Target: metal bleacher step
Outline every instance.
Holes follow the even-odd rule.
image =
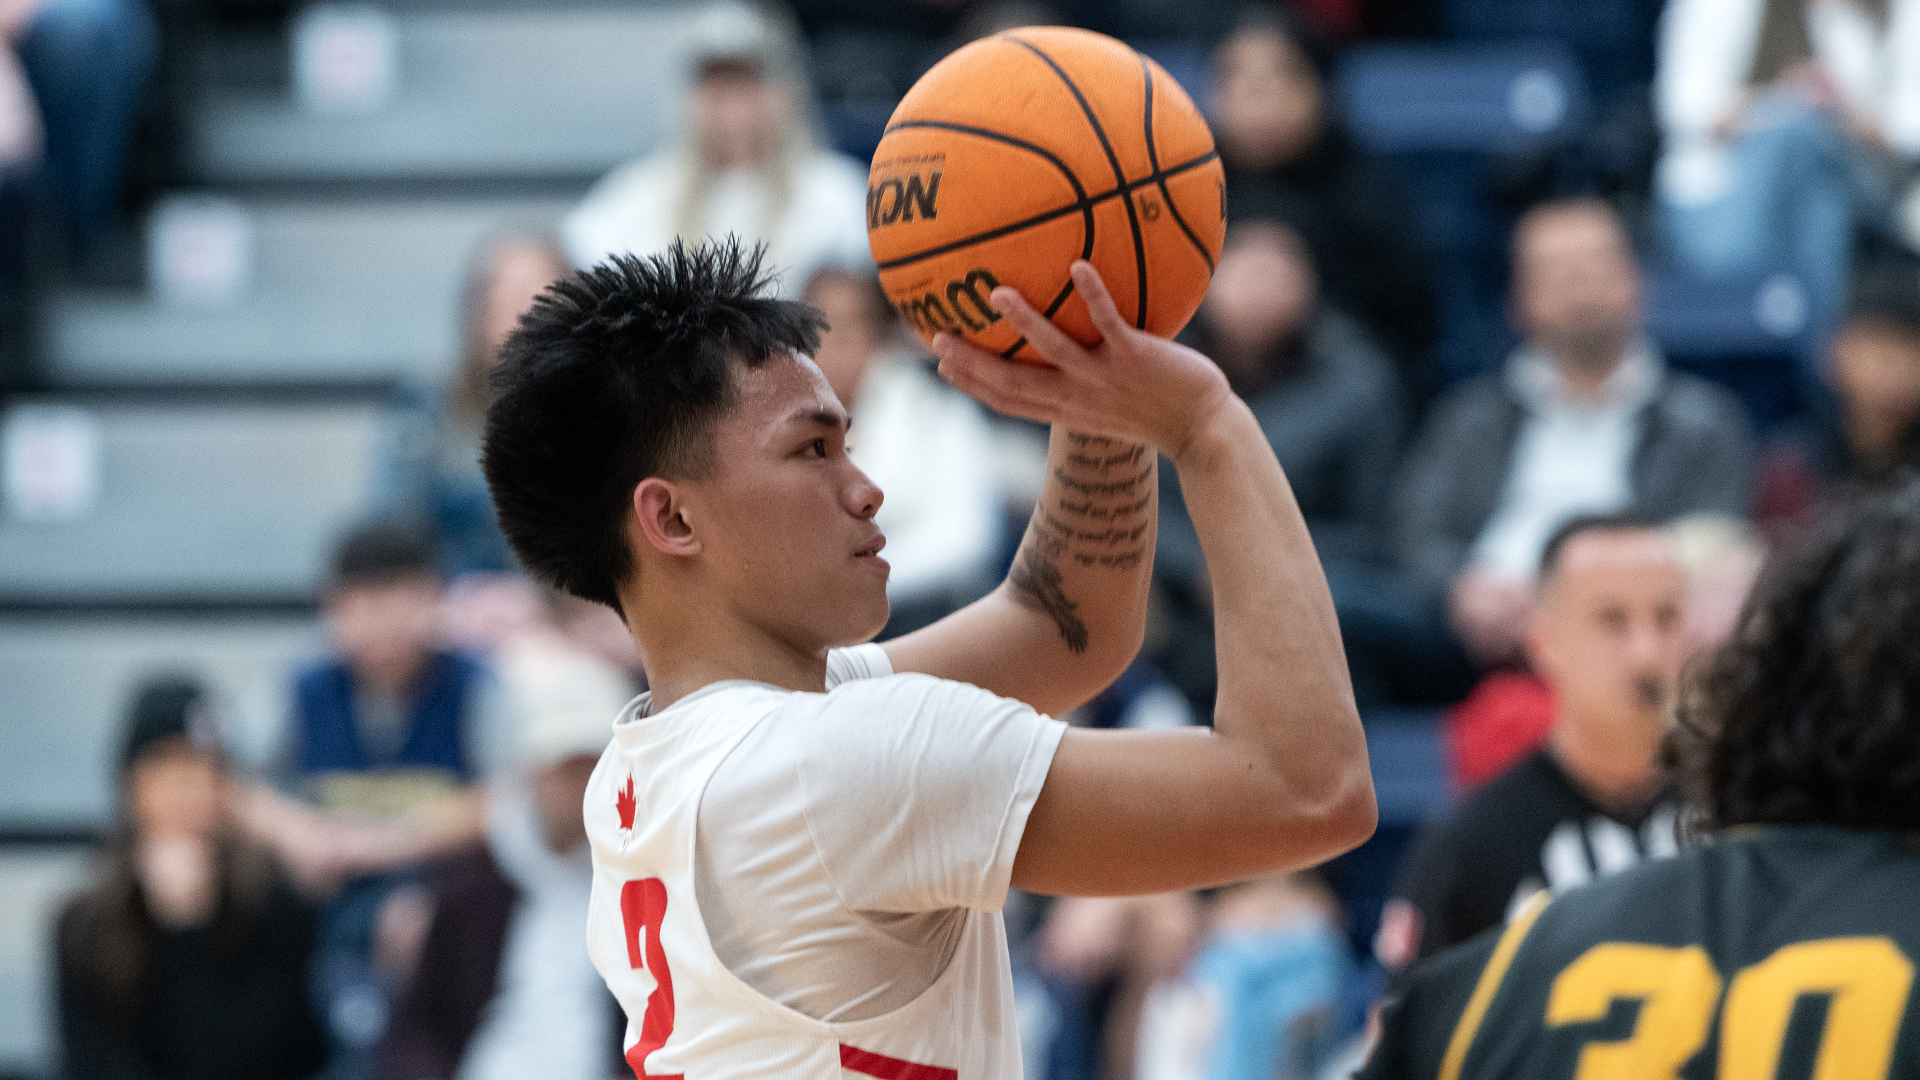
[[[4,416],[10,440],[38,439],[40,460],[62,459],[51,482],[69,484],[78,492],[48,496],[39,512],[0,514],[0,610],[123,605],[300,605],[312,602],[334,541],[363,515],[388,417],[385,399],[362,392],[354,396],[323,394],[305,399],[137,394],[17,396]],[[0,717],[19,715],[0,704]]]
[[[14,613],[0,614],[0,745],[7,747],[8,783],[0,787],[0,819],[11,833],[37,829],[66,834],[106,829],[112,822],[116,764],[129,704],[142,682],[157,675],[188,675],[201,679],[214,694],[224,741],[244,765],[256,765],[275,743],[286,713],[291,672],[300,661],[318,654],[322,644],[313,614],[296,612],[98,613]]]
[[[57,1037],[53,942],[57,918],[69,896],[84,884],[92,853],[88,846],[75,844],[37,845],[0,848],[0,910],[7,914],[0,922],[0,1076],[42,1077],[55,1075]]]
[[[67,291],[50,297],[44,318],[48,373],[55,384],[132,384],[320,382],[439,378],[458,357],[464,268],[476,244],[493,232],[549,228],[570,203],[569,199],[463,198],[392,200],[283,198],[240,202],[251,232],[251,284],[237,300],[216,306],[166,305],[147,290]]]
[[[186,120],[182,152],[188,173],[202,183],[443,178],[564,177],[590,179],[613,165],[645,152],[675,125],[683,82],[682,43],[692,7],[651,2],[637,5],[499,10],[398,10],[392,14],[394,70],[391,96],[382,105],[359,114],[331,115],[305,110],[284,87],[214,88]]]

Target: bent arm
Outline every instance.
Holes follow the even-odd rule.
[[[1030,818],[1014,868],[1014,885],[1031,891],[1082,895],[1156,892],[1218,884],[1273,870],[1319,863],[1362,842],[1373,830],[1376,813],[1364,737],[1350,689],[1335,613],[1307,529],[1278,463],[1247,406],[1235,399],[1225,403],[1176,466],[1213,583],[1219,689],[1213,730],[1163,733],[1072,731],[1064,739]]]
[[[1153,893],[1213,884],[1323,860],[1356,845],[1371,834],[1376,814],[1364,740],[1349,684],[1333,606],[1301,513],[1272,450],[1247,406],[1231,394],[1219,369],[1194,351],[1138,331],[1122,320],[1093,267],[1077,262],[1072,275],[1104,340],[1092,351],[1078,346],[1006,288],[994,291],[995,304],[1054,366],[1045,370],[1010,363],[954,340],[937,340],[944,373],[963,389],[1004,412],[1157,446],[1173,461],[1213,584],[1220,687],[1213,730],[1163,733],[1071,731],[1064,736],[1026,825],[1011,875],[1015,886],[1032,891],[1084,895]]]
[[[1110,437],[1079,434],[1056,423],[1050,439],[1047,479],[1006,581],[987,596],[935,624],[883,645],[895,670],[919,672],[973,684],[1026,703],[1043,713],[1060,715],[1080,706],[1110,684],[1133,660],[1143,639],[1157,515],[1157,457],[1151,446]]]

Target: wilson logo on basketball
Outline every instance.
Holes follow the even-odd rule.
[[[961,278],[948,282],[943,290],[928,290],[921,296],[895,301],[895,306],[903,319],[917,331],[928,336],[941,331],[978,331],[1000,320],[1001,315],[990,306],[990,293],[1001,283],[986,268],[974,268]]]
[[[943,172],[936,170],[925,176],[915,172],[905,178],[889,177],[869,186],[867,197],[868,226],[870,230],[899,222],[912,222],[917,215],[924,220],[936,220],[938,192]]]

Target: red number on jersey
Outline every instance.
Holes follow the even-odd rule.
[[[620,908],[631,969],[645,968],[654,978],[656,985],[649,997],[641,1022],[639,1039],[625,1055],[638,1080],[682,1080],[681,1075],[655,1076],[646,1072],[645,1058],[663,1046],[673,1030],[675,1009],[670,969],[660,938],[660,930],[667,907],[667,893],[663,882],[657,878],[626,882],[621,891]]]

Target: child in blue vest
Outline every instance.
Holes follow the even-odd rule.
[[[421,861],[480,842],[485,808],[479,786],[512,733],[493,678],[481,662],[442,646],[442,585],[431,537],[405,524],[374,523],[351,532],[337,550],[321,607],[331,654],[296,674],[287,739],[278,757],[278,788],[321,815],[286,810],[288,845],[305,855],[308,882],[340,883],[324,911],[315,977],[336,1057],[328,1076],[345,1080],[364,1075],[368,1052],[384,1031],[389,1003],[406,971],[404,914],[424,901],[413,867]]]

